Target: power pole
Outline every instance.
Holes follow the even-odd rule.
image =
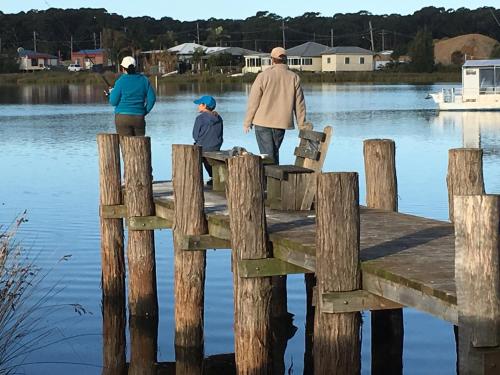
[[[315,43],[316,39],[316,34],[314,31],[313,36],[313,40]]]
[[[97,49],[96,34],[97,33],[93,32],[94,49]]]
[[[330,31],[331,41],[331,47],[333,48],[334,45],[333,40],[333,29],[332,27]]]
[[[100,49],[104,48],[102,46],[102,32],[99,32],[99,47]]]
[[[197,29],[197,43],[200,44],[200,40],[199,29],[199,24],[198,22],[196,23]]]
[[[254,43],[254,51],[257,51],[257,41],[255,38]]]
[[[70,45],[70,60],[72,59],[73,45],[73,37],[71,34]]]
[[[37,52],[36,39],[36,31],[33,31],[33,40],[34,50],[35,54]]]
[[[282,45],[284,49],[286,49],[285,32],[285,27],[284,20],[282,20]]]
[[[372,25],[370,20],[369,23],[370,34],[371,42],[371,51],[374,52],[374,45],[373,30]]]
[[[381,32],[382,40],[382,51],[385,51],[385,31],[383,28]]]

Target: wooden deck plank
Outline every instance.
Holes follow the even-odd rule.
[[[445,222],[404,214],[361,207],[361,252],[363,277],[368,291],[401,304],[421,310],[456,323],[456,294],[454,278],[454,233],[452,224]],[[266,214],[270,240],[273,244],[275,257],[311,271],[315,271],[315,243],[316,239],[314,211],[298,212],[267,209]],[[206,209],[210,235],[230,241],[229,219],[224,194],[205,190]],[[154,190],[156,203],[172,209],[172,193],[170,183],[156,185]]]

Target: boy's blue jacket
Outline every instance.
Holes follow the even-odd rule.
[[[223,142],[223,120],[219,114],[212,112],[202,112],[196,118],[193,130],[193,137],[195,144],[201,146],[204,150],[209,151],[219,150]]]
[[[147,78],[141,74],[124,74],[119,77],[110,93],[109,98],[110,104],[116,107],[115,114],[138,115],[145,115],[150,112],[154,105],[156,100],[156,95]]]

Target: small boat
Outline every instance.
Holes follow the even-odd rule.
[[[438,105],[440,110],[445,111],[500,111],[500,59],[493,59],[489,60],[467,60],[462,67],[462,88],[456,88],[444,89],[437,93],[430,93],[429,95]]]

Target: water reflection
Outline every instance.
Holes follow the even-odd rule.
[[[468,148],[483,148],[485,154],[500,154],[500,112],[452,112],[442,111],[432,120],[432,125],[444,128],[449,127],[462,129],[462,146]]]

